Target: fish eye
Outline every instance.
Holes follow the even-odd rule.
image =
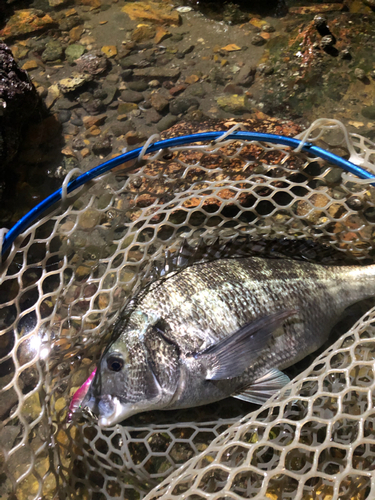
[[[107,359],[107,365],[108,369],[115,372],[120,372],[124,365],[124,362],[121,356],[117,355],[113,354],[115,355],[110,355]]]

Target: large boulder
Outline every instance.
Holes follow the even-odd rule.
[[[20,69],[17,64],[8,46],[4,43],[0,43],[0,165],[1,167],[0,174],[3,174],[4,168],[14,157],[17,152],[20,143],[22,130],[38,104],[39,97],[35,88],[31,82],[26,71]]]

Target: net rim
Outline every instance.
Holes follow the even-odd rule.
[[[180,136],[155,142],[149,145],[146,150],[143,146],[117,156],[87,171],[54,192],[28,212],[4,235],[0,255],[4,255],[21,233],[30,227],[43,212],[62,199],[64,192],[68,194],[101,175],[126,162],[142,157],[147,154],[173,147],[186,145],[198,142],[217,141],[225,137],[226,140],[258,141],[273,144],[279,144],[312,154],[341,168],[345,171],[353,174],[362,179],[375,179],[374,175],[354,163],[309,142],[295,138],[281,135],[237,130],[228,135],[228,131],[207,132]],[[132,171],[136,166],[132,165],[124,171]]]

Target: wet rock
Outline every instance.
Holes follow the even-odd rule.
[[[75,150],[81,150],[85,148],[86,146],[85,142],[84,141],[81,137],[75,137],[72,142],[72,148]]]
[[[349,49],[347,48],[343,49],[342,49],[339,54],[341,59],[348,60],[350,60],[352,57]]]
[[[130,120],[128,120],[124,122],[120,122],[112,123],[110,127],[110,130],[115,137],[119,137],[120,136],[125,135],[129,132],[134,130],[134,126],[132,124]]]
[[[65,123],[69,121],[71,117],[71,112],[68,110],[62,110],[58,115],[58,119],[61,124]]]
[[[129,89],[134,91],[141,92],[146,91],[149,86],[149,84],[147,82],[140,80],[139,81],[129,82],[126,84],[128,88]]]
[[[75,27],[80,26],[83,22],[83,20],[78,15],[74,15],[72,16],[66,17],[59,21],[59,27],[61,31],[69,31]]]
[[[116,45],[106,45],[102,47],[101,50],[108,58],[112,58],[116,56],[118,53]]]
[[[105,106],[106,106],[111,104],[116,95],[117,91],[117,87],[113,86],[103,86],[103,90],[105,94],[104,100],[103,98],[102,101]]]
[[[26,125],[39,102],[39,97],[26,72],[20,69],[15,61],[9,48],[4,44],[0,43],[0,72],[1,76],[0,83],[0,158],[1,172],[10,161],[14,158],[19,146],[23,127]]]
[[[63,79],[58,82],[58,85],[62,93],[68,93],[73,91],[80,87],[81,87],[87,82],[87,78],[83,76],[78,75],[73,77]]]
[[[50,16],[37,9],[25,9],[16,11],[6,24],[4,28],[0,31],[0,35],[4,40],[13,39],[26,35],[30,35],[39,32],[39,33],[57,25]]]
[[[247,95],[230,95],[226,96],[221,96],[216,99],[218,105],[227,113],[240,114],[244,112],[249,111],[248,100]]]
[[[154,38],[156,34],[156,30],[154,26],[146,24],[141,24],[132,32],[131,37],[132,40],[139,43],[140,42]]]
[[[126,90],[121,92],[121,98],[124,102],[137,103],[138,103],[144,100],[143,93],[132,90]]]
[[[162,26],[157,26],[156,28],[156,32],[154,40],[154,42],[157,46],[159,44],[164,40],[172,36],[172,34]]]
[[[274,73],[274,68],[267,64],[263,63],[258,66],[258,70],[259,74],[266,76],[268,76]]]
[[[225,86],[224,91],[225,93],[241,95],[244,93],[242,87],[233,83],[230,83]]]
[[[181,20],[180,16],[176,10],[173,10],[173,6],[155,3],[150,1],[141,1],[137,2],[131,2],[126,4],[122,9],[133,21],[148,21],[157,24],[177,26],[181,25]]]
[[[83,123],[86,129],[89,129],[94,126],[99,126],[104,124],[107,118],[107,114],[101,114],[103,115],[93,116],[87,116],[83,117]]]
[[[63,58],[64,52],[63,48],[59,40],[53,40],[49,42],[48,42],[44,51],[42,54],[42,61],[45,62],[51,62],[55,61],[60,60]]]
[[[254,81],[256,72],[256,68],[252,64],[248,62],[241,68],[237,76],[236,77],[235,82],[237,85],[249,87]]]
[[[268,33],[272,33],[276,31],[274,27],[271,25],[267,23],[268,24],[263,25],[262,30],[264,32]]]
[[[375,105],[371,105],[373,106],[367,106],[363,108],[362,107],[361,113],[363,116],[371,120],[375,120]]]
[[[226,76],[223,72],[223,71],[216,67],[213,67],[210,71],[209,73],[210,79],[213,83],[220,85],[225,85],[226,81]]]
[[[260,35],[254,35],[251,40],[251,44],[257,46],[261,46],[265,44],[267,40]]]
[[[354,75],[357,79],[362,81],[365,80],[366,76],[366,72],[361,68],[355,68]]]
[[[81,26],[75,26],[77,27],[73,27],[69,32],[69,36],[71,41],[75,42],[79,41],[82,35],[83,31],[83,27]]]
[[[197,83],[197,84],[192,85],[187,88],[185,94],[196,97],[201,98],[202,98],[206,95],[206,91],[201,83]]]
[[[329,49],[329,48],[333,47],[333,46],[335,42],[333,36],[329,34],[330,35],[327,35],[323,36],[320,42],[320,46],[321,46],[323,50]]]
[[[83,55],[78,59],[76,61],[77,71],[81,73],[87,73],[91,75],[98,75],[104,72],[108,69],[109,63],[107,58],[101,53],[94,52],[90,52]]]
[[[144,142],[147,138],[140,132],[133,131],[129,131],[129,132],[125,134],[125,139],[128,145],[130,146],[138,144]]]
[[[100,155],[106,155],[110,153],[112,149],[111,142],[109,138],[108,137],[104,137],[104,138],[98,140],[94,143],[92,147],[92,151],[95,155],[99,156]]]
[[[70,44],[65,50],[65,56],[68,62],[72,63],[78,59],[84,54],[86,50],[84,46],[79,44]]]
[[[197,109],[199,106],[199,100],[193,97],[186,97],[182,96],[175,99],[175,100],[170,103],[170,111],[172,115],[177,115],[185,113],[186,111],[192,107],[196,107]]]
[[[30,71],[34,69],[37,69],[39,66],[38,62],[35,60],[27,60],[23,65],[21,69],[26,71]]]
[[[163,131],[168,129],[174,125],[175,125],[177,121],[177,117],[171,114],[169,114],[164,117],[158,122],[156,128],[157,126],[158,131],[162,132]]]
[[[162,115],[157,112],[156,109],[152,108],[146,111],[145,116],[148,123],[157,123],[161,120],[162,116]]]
[[[56,84],[52,84],[48,89],[46,98],[44,99],[44,103],[47,109],[50,109],[53,105],[57,99],[61,97],[61,91],[58,85]]]
[[[187,86],[186,84],[182,84],[175,86],[170,89],[169,88],[169,92],[172,96],[176,96],[178,95],[184,91],[186,90]]]
[[[133,74],[135,78],[142,79],[149,81],[149,80],[156,79],[161,81],[168,80],[176,80],[180,75],[180,68],[153,67],[149,68],[137,68],[133,70]]]
[[[130,112],[134,110],[137,110],[138,108],[137,104],[134,103],[120,102],[118,106],[117,111],[119,115],[125,115]]]
[[[75,101],[70,100],[67,98],[60,98],[56,104],[56,108],[59,110],[62,110],[71,109],[77,106],[79,104]]]
[[[158,112],[161,113],[167,109],[169,104],[169,103],[168,99],[158,92],[155,92],[155,93],[151,95],[151,104],[154,109]]]
[[[87,112],[90,115],[95,115],[100,113],[105,110],[104,109],[104,105],[100,99],[95,99],[91,93],[85,92],[79,97],[79,101],[82,106]]]

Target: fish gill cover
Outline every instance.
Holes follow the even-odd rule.
[[[372,308],[356,326],[260,410],[242,401],[227,400],[204,407],[168,412],[148,412],[133,417],[122,424],[104,430],[91,420],[67,423],[70,400],[96,367],[101,352],[111,338],[111,327],[135,292],[149,282],[156,262],[162,262],[167,251],[172,262],[184,239],[192,247],[219,239],[222,243],[245,236],[261,241],[280,238],[317,240],[353,261],[372,263],[375,213],[373,188],[321,159],[290,148],[251,141],[224,140],[220,143],[179,147],[144,157],[130,173],[120,166],[82,189],[32,226],[18,240],[3,263],[0,348],[1,358],[1,407],[0,450],[1,475],[0,494],[10,498],[144,498],[224,498],[371,498],[374,494],[374,410],[373,312]],[[330,121],[320,121],[309,139],[371,170],[375,164],[375,144]]]

